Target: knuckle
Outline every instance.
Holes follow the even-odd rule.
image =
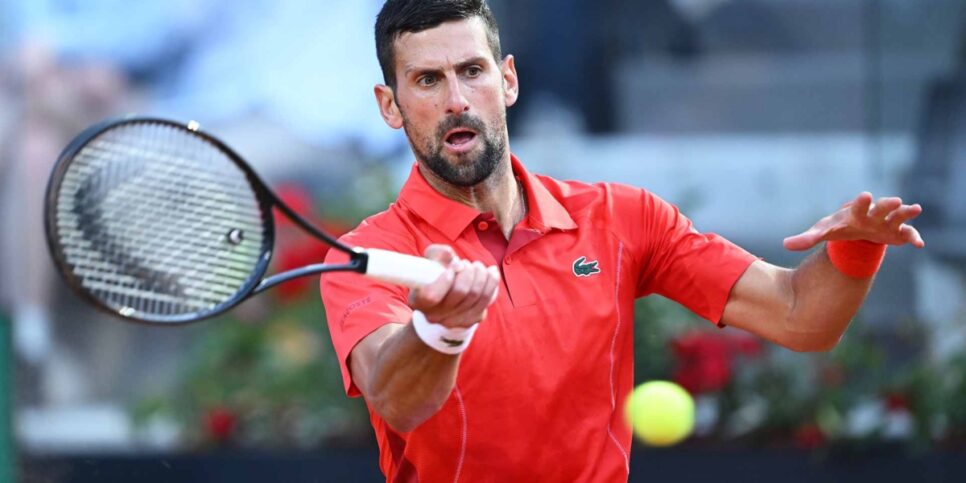
[[[445,299],[447,294],[451,291],[452,286],[448,283],[441,283],[429,286],[429,290],[426,289],[427,295],[434,304],[441,303]]]
[[[442,298],[435,292],[429,291],[416,297],[416,302],[418,306],[425,307],[431,307],[435,306],[439,304]]]
[[[445,261],[454,258],[455,254],[453,250],[449,245],[437,244],[433,244],[426,247],[424,251],[424,256],[427,258],[439,261]]]
[[[450,289],[450,293],[454,295],[461,296],[466,296],[469,292],[469,288],[466,284],[460,283],[461,284],[456,284]]]

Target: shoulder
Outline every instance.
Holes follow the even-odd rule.
[[[339,241],[353,247],[376,248],[388,249],[404,253],[415,253],[416,248],[408,213],[397,203],[393,203],[386,210],[372,215],[366,218],[350,231],[339,237]]]
[[[656,204],[663,202],[659,197],[643,188],[615,182],[599,182],[591,183],[573,180],[559,180],[545,175],[534,175],[547,190],[572,216],[584,213],[626,215],[629,210],[638,212],[642,210],[655,208]]]

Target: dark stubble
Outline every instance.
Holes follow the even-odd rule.
[[[464,113],[457,117],[447,117],[438,127],[434,138],[426,140],[425,146],[418,146],[411,134],[408,121],[405,123],[406,131],[415,154],[434,174],[451,185],[466,187],[474,186],[485,180],[495,171],[506,152],[506,144],[503,138],[505,130],[505,113],[498,126],[488,126],[478,117]],[[457,128],[472,129],[480,139],[483,149],[457,155],[457,162],[449,162],[443,157],[444,137],[447,132]]]

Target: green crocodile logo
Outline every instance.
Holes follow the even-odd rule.
[[[579,277],[587,277],[599,273],[601,271],[598,267],[598,261],[593,261],[587,262],[585,257],[581,257],[573,262],[573,273]]]

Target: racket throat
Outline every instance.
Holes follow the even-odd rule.
[[[255,295],[290,280],[307,276],[336,271],[347,271],[360,273],[364,273],[367,261],[367,256],[363,253],[353,254],[349,262],[341,264],[326,264],[322,263],[310,265],[271,276],[264,279],[254,288],[251,294]]]

